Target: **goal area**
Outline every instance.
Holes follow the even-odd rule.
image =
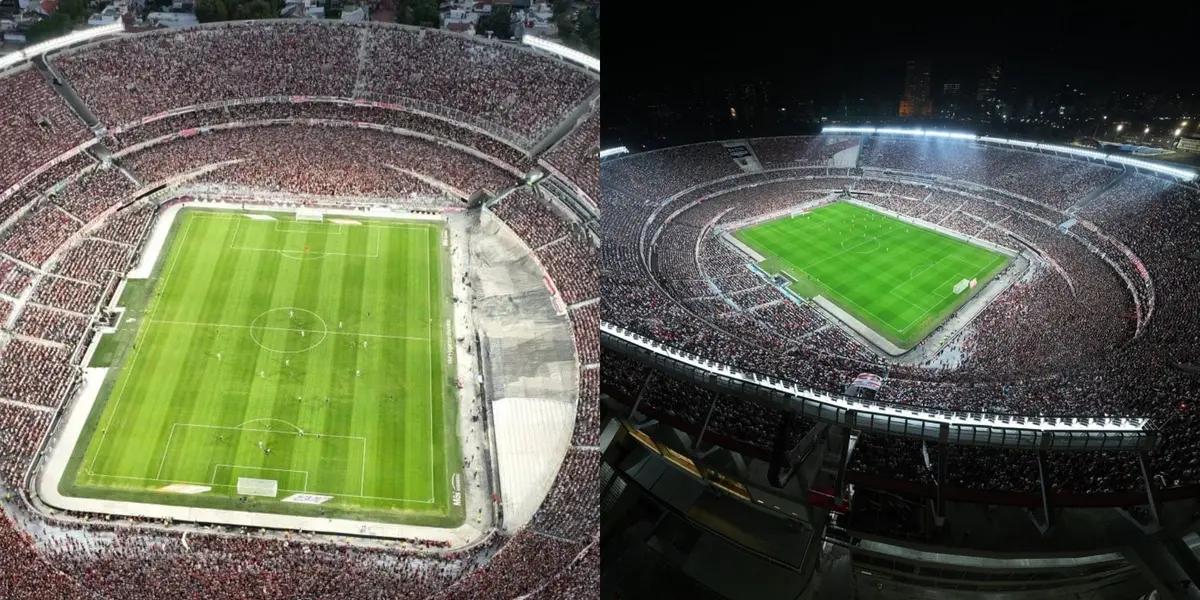
[[[272,480],[242,477],[238,477],[237,488],[238,494],[243,495],[273,497],[277,497],[277,480]]]
[[[296,213],[296,217],[297,221],[316,221],[318,222],[323,221],[323,213],[321,210],[310,208],[297,208]]]

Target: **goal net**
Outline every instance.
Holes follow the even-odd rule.
[[[962,279],[954,286],[953,290],[955,294],[960,294],[964,291],[969,287],[971,287],[970,281],[966,279]]]
[[[323,221],[323,214],[320,210],[308,208],[298,208],[296,212],[296,219],[299,221]]]
[[[277,481],[253,478],[238,477],[237,490],[239,495],[245,495],[275,497],[277,494]]]

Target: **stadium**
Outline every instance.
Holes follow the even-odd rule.
[[[537,39],[518,44],[403,25],[271,20],[138,32],[111,25],[50,43],[0,63],[0,315],[5,319],[0,344],[0,598],[553,598],[597,595],[599,519],[595,483],[599,459],[598,227],[599,62]]]
[[[601,163],[604,244],[601,250],[603,458],[601,476],[605,575],[632,591],[654,576],[702,598],[796,598],[828,585],[854,597],[1137,598],[1151,592],[1195,580],[1200,457],[1197,423],[1200,190],[1192,170],[1074,147],[935,130],[827,126],[820,135],[725,140],[608,156]]]

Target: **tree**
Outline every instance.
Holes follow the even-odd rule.
[[[279,12],[282,7],[279,0],[196,0],[195,12],[198,20],[203,23],[232,20],[266,19],[279,17]]]
[[[588,9],[580,12],[575,27],[575,34],[586,49],[594,56],[600,56],[600,21],[597,19],[593,10]]]
[[[438,27],[440,23],[439,7],[437,0],[403,0],[397,4],[396,17],[398,23],[429,27]]]
[[[34,43],[61,35],[70,31],[72,27],[72,22],[70,18],[63,14],[54,14],[39,21],[28,28],[25,33],[26,39],[28,43]]]
[[[197,0],[195,7],[195,13],[199,21],[203,23],[222,21],[229,20],[229,12],[224,0]]]
[[[264,0],[248,0],[250,1],[235,2],[232,17],[237,20],[244,20],[274,18],[278,17],[277,12],[273,11],[271,4]]]
[[[341,3],[334,0],[324,0],[325,18],[330,19],[340,19],[342,14],[342,7]]]
[[[489,32],[496,38],[508,40],[512,38],[512,20],[511,7],[507,6],[494,6],[490,14],[479,19],[476,24],[476,34],[485,35]]]

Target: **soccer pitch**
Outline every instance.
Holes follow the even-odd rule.
[[[1007,255],[846,202],[835,202],[802,214],[780,218],[733,232],[736,238],[767,259],[758,265],[769,274],[783,274],[792,280],[791,289],[803,297],[823,296],[902,349],[912,348],[1011,262]],[[956,294],[952,288],[963,279],[978,279],[978,287]]]
[[[450,492],[460,479],[447,255],[442,224],[343,217],[352,223],[300,220],[284,213],[249,214],[186,209],[179,214],[152,278],[128,281],[120,302],[126,307],[117,332],[103,339],[90,366],[112,366],[59,486],[64,495],[128,501],[439,526],[458,526],[465,516],[461,496]],[[238,484],[241,478],[274,481],[276,496],[239,495]]]

